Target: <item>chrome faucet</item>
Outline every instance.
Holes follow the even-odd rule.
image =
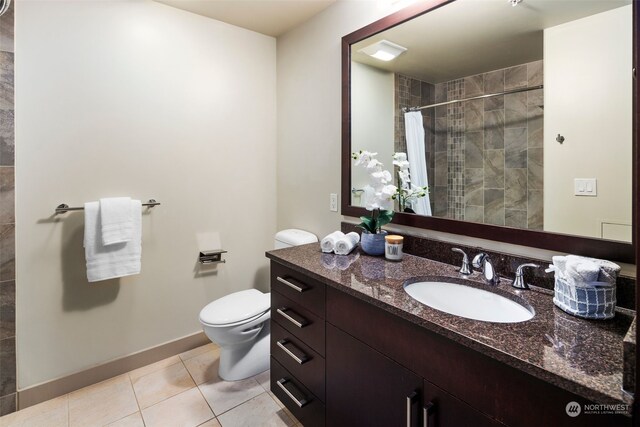
[[[469,263],[469,259],[467,255],[462,249],[458,248],[452,248],[451,250],[454,252],[461,253],[463,256],[462,264],[459,270],[459,273],[466,276],[472,274],[472,272]]]
[[[528,284],[525,282],[524,277],[523,269],[526,267],[531,267],[538,268],[539,265],[531,263],[527,263],[521,265],[517,267],[514,281],[512,284],[513,287],[521,289],[530,289]]]
[[[492,262],[489,256],[485,253],[481,252],[473,258],[472,262],[472,266],[477,269],[481,272],[486,282],[491,285],[497,285],[499,282],[499,278],[496,272]]]

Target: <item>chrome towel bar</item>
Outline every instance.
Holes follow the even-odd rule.
[[[60,214],[65,213],[71,211],[77,211],[84,210],[84,207],[70,207],[66,204],[59,204],[55,209],[55,214]],[[147,203],[142,203],[142,206],[149,207],[151,208],[155,206],[159,206],[161,203],[158,202],[154,199],[149,199]]]

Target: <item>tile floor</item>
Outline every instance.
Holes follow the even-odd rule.
[[[217,376],[219,349],[213,344],[209,344],[68,394],[0,418],[0,427],[78,427],[104,426],[115,427],[239,427],[284,426],[297,427],[301,425],[269,390],[269,371],[245,380],[234,382],[225,382]]]

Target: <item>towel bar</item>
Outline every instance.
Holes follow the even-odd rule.
[[[70,207],[66,204],[59,204],[55,209],[55,214],[60,214],[65,213],[71,211],[77,211],[84,210],[84,207]],[[146,203],[142,203],[142,206],[151,207],[157,206],[161,204],[154,199],[148,199],[150,200]]]

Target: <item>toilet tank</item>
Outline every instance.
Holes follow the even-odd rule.
[[[302,230],[298,229],[288,229],[277,232],[275,236],[274,249],[277,249],[295,246],[311,243],[317,242],[318,238],[313,234],[307,231]]]

